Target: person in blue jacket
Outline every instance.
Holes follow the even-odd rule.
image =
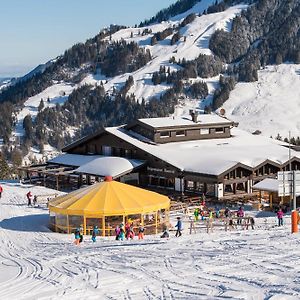
[[[95,242],[96,242],[96,238],[99,232],[98,228],[96,225],[93,227],[92,236],[92,241]]]
[[[74,233],[75,237],[74,244],[79,245],[80,241],[80,229],[78,228],[77,227]]]
[[[177,231],[176,232],[175,237],[179,237],[183,234],[181,232],[183,228],[182,226],[182,222],[180,217],[177,217],[177,224],[174,226],[177,227]]]

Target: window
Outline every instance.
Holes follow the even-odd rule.
[[[215,128],[215,132],[218,133],[224,133],[224,128]]]
[[[110,146],[103,146],[102,149],[103,155],[106,156],[111,156],[112,150]]]
[[[200,131],[201,136],[202,135],[209,134],[209,129],[207,128],[208,129],[204,128],[201,128]]]
[[[161,133],[160,131],[160,136],[161,138],[165,138],[170,137],[170,132],[168,131],[162,131]]]
[[[176,131],[176,136],[185,136],[185,131],[183,130],[180,130]]]

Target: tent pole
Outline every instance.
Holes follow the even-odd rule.
[[[84,221],[83,225],[84,235],[86,235],[86,217],[84,216],[83,222]]]
[[[158,227],[157,229],[158,225],[157,227],[158,223],[158,213],[156,210],[155,217],[155,227],[156,225],[155,231],[156,235],[158,232]]]
[[[69,218],[67,214],[67,232],[69,235],[70,231],[69,222]]]
[[[102,236],[105,236],[105,216],[103,216],[102,221]]]

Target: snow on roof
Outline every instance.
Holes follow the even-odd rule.
[[[149,118],[139,119],[139,121],[145,124],[155,128],[165,127],[184,126],[192,126],[202,124],[204,125],[220,123],[224,124],[232,124],[233,122],[225,118],[212,114],[199,114],[197,118],[197,123],[193,122],[191,116],[179,116],[169,117],[153,118]]]
[[[52,163],[65,165],[79,167],[75,171],[79,173],[83,173],[88,174],[99,176],[111,176],[115,178],[126,173],[130,172],[135,168],[140,166],[144,164],[144,162],[139,160],[122,158],[123,157],[113,157],[97,155],[89,155],[67,154],[62,154],[49,161],[49,163]]]
[[[143,165],[143,161],[136,160],[119,157],[107,157],[103,157],[94,159],[94,160],[82,166],[75,170],[76,172],[89,174],[101,176],[111,176],[115,178],[130,172],[135,168],[139,166]]]
[[[232,137],[228,138],[200,140],[180,142],[152,145],[144,142],[135,137],[128,135],[126,130],[122,127],[107,127],[106,131],[120,138],[168,163],[182,171],[204,174],[215,175],[219,175],[231,168],[240,163],[250,168],[254,168],[267,160],[280,164],[287,162],[289,158],[288,149],[282,145],[283,143],[276,140],[260,136],[256,136],[237,128],[231,128]],[[300,158],[300,153],[292,150],[291,157],[296,157]]]
[[[48,161],[48,163],[60,164],[62,165],[79,167],[92,161],[96,158],[99,158],[103,156],[97,155],[87,155],[67,154],[62,154]]]
[[[278,192],[279,187],[279,183],[277,179],[267,178],[266,178],[253,186],[253,189],[258,190],[274,192]]]

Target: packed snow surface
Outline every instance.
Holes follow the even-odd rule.
[[[237,230],[226,232],[220,228],[209,234],[203,229],[199,229],[196,234],[189,235],[187,223],[182,237],[176,239],[172,231],[170,239],[163,240],[156,236],[148,236],[142,241],[135,240],[120,242],[110,238],[100,238],[93,244],[89,236],[84,237],[84,242],[79,246],[73,245],[73,236],[50,232],[47,227],[48,213],[46,207],[26,207],[25,195],[29,189],[36,195],[53,194],[54,191],[45,188],[8,184],[3,184],[4,192],[0,201],[0,277],[1,299],[127,299],[261,299],[284,300],[299,299],[300,293],[299,285],[300,279],[300,243],[299,234],[291,235],[287,215],[284,227],[276,227],[276,217],[256,218],[257,229],[253,230]]]
[[[264,69],[258,72],[258,81],[250,83],[238,83],[235,88],[231,93],[229,99],[225,102],[224,107],[226,111],[226,116],[231,119],[240,123],[240,128],[253,132],[257,130],[261,131],[263,135],[276,137],[278,133],[283,137],[288,137],[290,130],[293,137],[300,136],[300,64],[284,64],[276,66],[268,66]]]

